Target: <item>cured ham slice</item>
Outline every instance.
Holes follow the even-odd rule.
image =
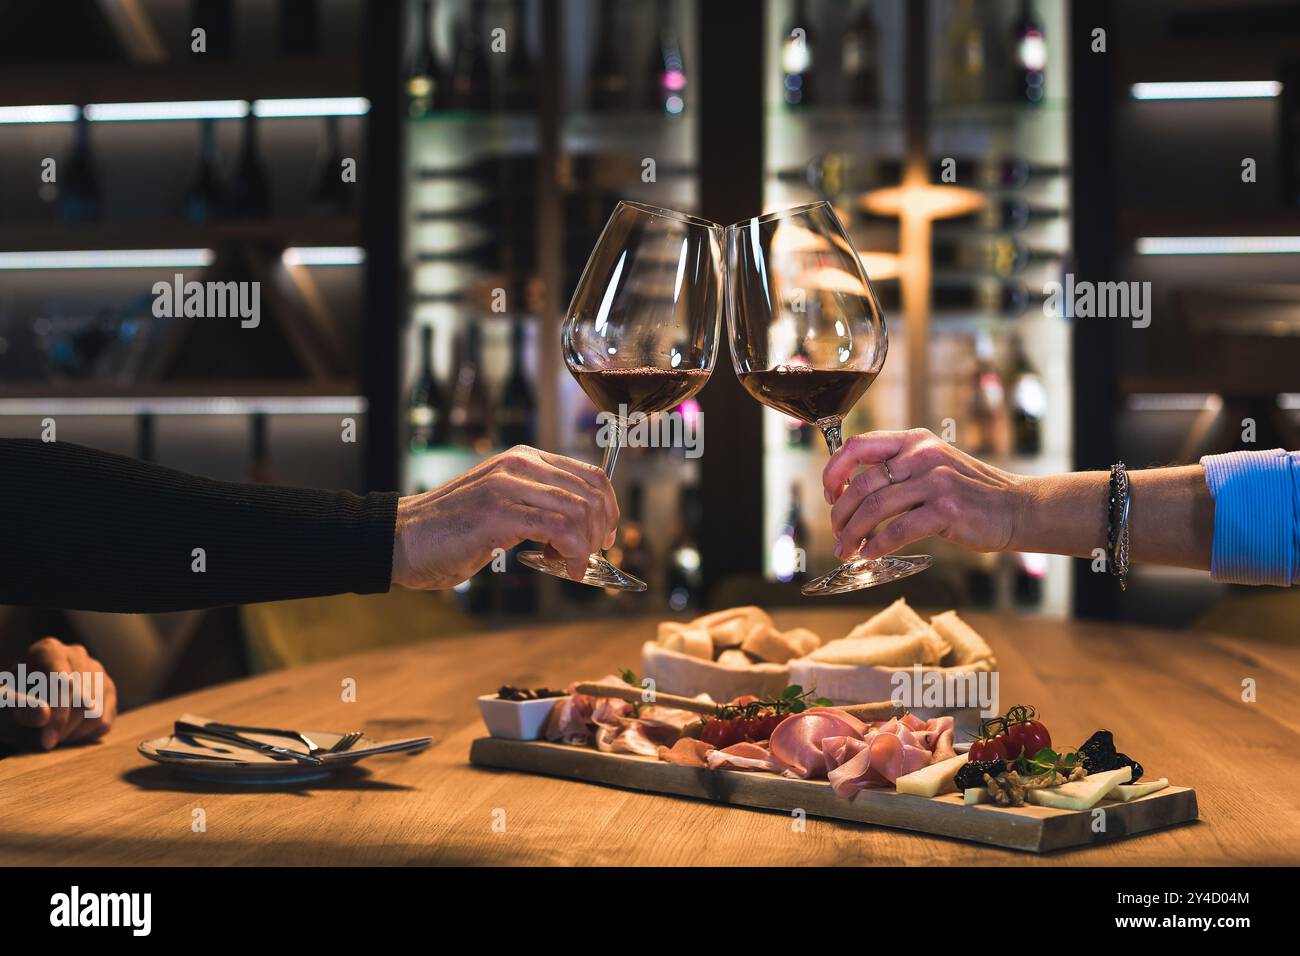
[[[763,771],[772,771],[781,769],[775,764],[768,748],[760,744],[749,742],[742,742],[717,750],[713,750],[706,755],[706,764],[710,770],[722,768],[736,770]]]
[[[677,765],[704,768],[708,766],[706,759],[709,753],[716,749],[709,744],[699,739],[683,737],[670,747],[659,747],[658,754],[660,760]]]
[[[574,692],[575,685],[570,687],[570,695],[557,703],[551,712],[543,732],[544,739],[580,746],[593,745],[602,752],[629,753],[657,757],[660,748],[675,744],[687,724],[699,718],[696,713],[658,705],[643,706],[639,716],[633,716],[634,708],[632,704],[617,698],[592,696]],[[595,683],[623,687],[634,687],[616,676],[608,675]]]
[[[867,731],[868,725],[841,710],[833,708],[811,708],[782,722],[772,734],[770,742],[772,757],[786,775],[807,779],[826,777],[827,763],[823,753],[823,741],[827,738],[849,737],[862,738]]]

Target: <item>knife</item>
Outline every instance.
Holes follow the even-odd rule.
[[[318,765],[322,763],[321,758],[305,753],[287,748],[267,744],[245,737],[238,733],[231,731],[210,729],[205,726],[178,720],[174,726],[174,734],[222,741],[232,745],[260,752],[278,759],[288,759],[307,764]]]

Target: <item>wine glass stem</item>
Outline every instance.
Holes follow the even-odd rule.
[[[611,483],[617,461],[620,448],[623,443],[626,426],[625,420],[620,416],[609,430],[609,441],[604,450],[603,457],[603,470],[606,477]],[[605,558],[605,549],[601,548],[600,557]]]
[[[839,450],[842,445],[841,419],[836,419],[819,422],[822,432],[830,453],[832,456]]]
[[[610,429],[610,440],[604,449],[603,460],[603,469],[606,477],[611,483],[626,426],[625,421],[620,417]]]

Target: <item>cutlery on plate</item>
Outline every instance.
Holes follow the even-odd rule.
[[[217,729],[213,729],[210,725],[202,725],[179,720],[174,724],[174,734],[216,740],[259,752],[282,759],[287,759],[318,766],[322,761],[320,756],[260,742],[243,736],[237,732]]]

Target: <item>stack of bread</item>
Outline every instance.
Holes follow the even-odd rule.
[[[689,622],[661,622],[656,641],[646,642],[642,650],[642,676],[653,678],[659,691],[690,696],[706,692],[716,701],[726,701],[742,695],[775,696],[791,683],[789,662],[815,651],[822,644],[819,636],[804,627],[780,632],[766,612],[754,605],[714,612]]]
[[[845,637],[823,644],[819,636],[804,627],[780,632],[766,612],[756,606],[738,607],[712,613],[688,622],[664,622],[659,625],[657,640],[644,643],[642,651],[642,674],[655,680],[659,691],[690,696],[706,693],[718,702],[744,695],[775,696],[792,683],[840,705],[893,699],[897,690],[895,674],[920,667],[923,675],[953,675],[992,670],[997,663],[986,641],[952,610],[924,619],[902,599],[852,629]],[[951,708],[931,713],[922,708],[912,708],[921,717],[957,712]]]
[[[790,665],[790,681],[806,688],[815,687],[817,695],[841,704],[890,699],[895,689],[894,674],[900,670],[910,671],[919,664],[923,671],[936,671],[940,674],[991,671],[997,661],[985,640],[952,610],[931,617],[927,623],[902,598],[861,624],[844,637],[821,646]]]

